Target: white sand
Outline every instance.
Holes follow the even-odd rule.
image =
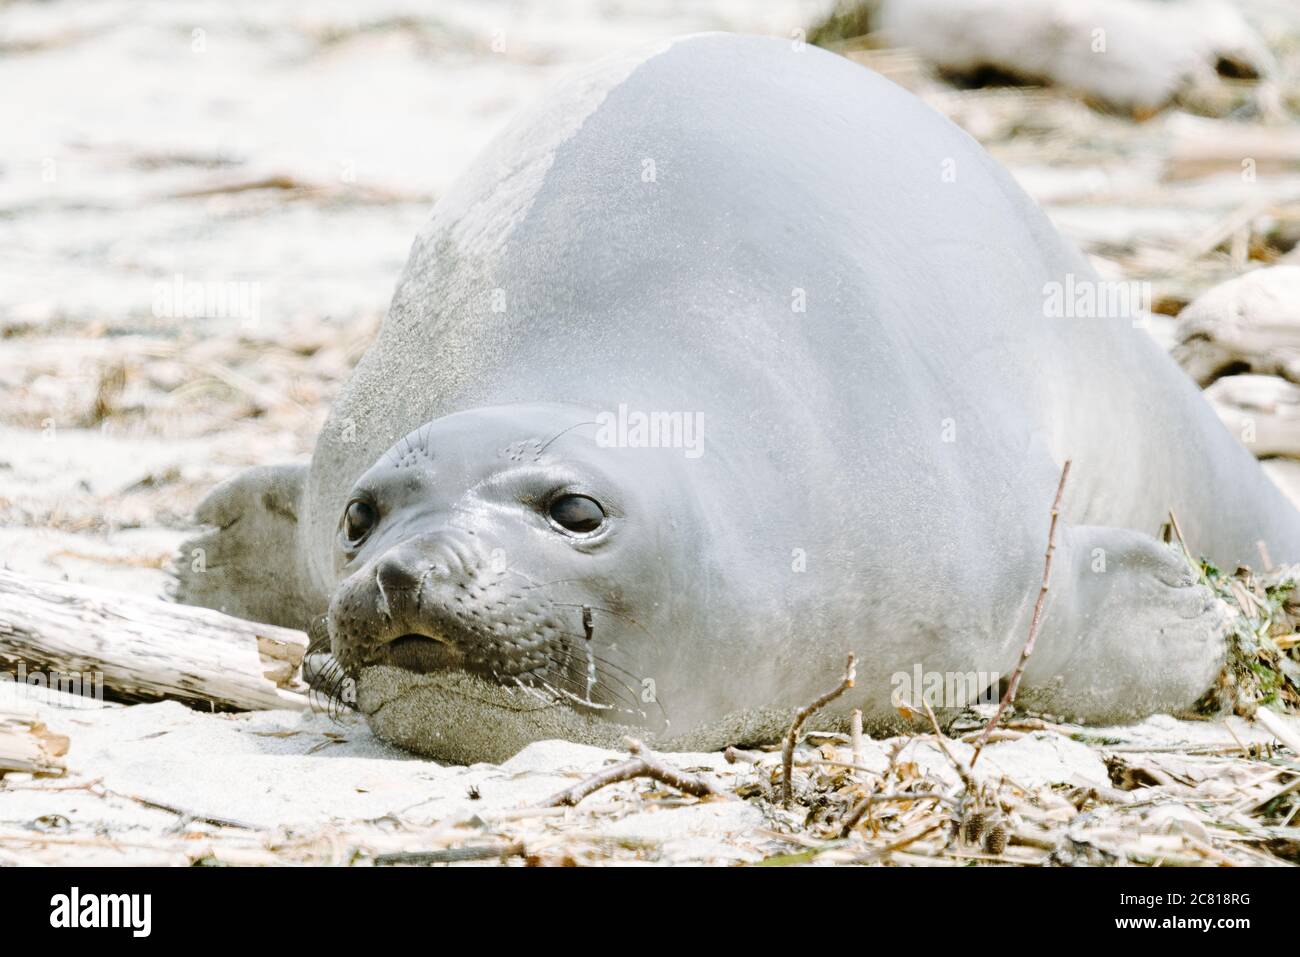
[[[87,703],[58,694],[39,701],[10,682],[0,681],[0,709],[31,713],[71,739],[66,776],[40,779],[11,774],[0,780],[0,863],[186,863],[198,859],[260,864],[279,861],[366,862],[378,854],[474,843],[477,836],[521,841],[541,852],[564,842],[614,858],[656,863],[751,862],[789,850],[769,829],[790,827],[802,814],[786,817],[765,800],[654,805],[634,796],[649,788],[645,782],[617,784],[585,800],[578,810],[511,821],[511,813],[538,803],[626,754],[562,741],[536,742],[500,765],[446,766],[413,757],[376,740],[358,719],[284,711],[233,715],[197,713],[177,703],[68,707]],[[976,765],[976,778],[988,784],[1007,782],[1028,790],[1059,785],[1108,788],[1110,781],[1100,750],[1046,731],[990,745]],[[1089,735],[1157,749],[1190,743],[1233,745],[1233,735],[1222,725],[1157,717],[1132,728],[1089,730]],[[747,764],[728,765],[720,753],[663,755],[677,767],[705,773],[727,787],[764,778]],[[960,782],[947,759],[929,742],[914,739],[896,758],[949,792]],[[865,742],[864,767],[884,773],[893,747],[904,739]],[[1268,738],[1239,722],[1234,731],[1243,742]],[[956,758],[969,762],[971,745],[951,742]],[[220,818],[247,828],[215,826],[193,818]]]
[[[681,33],[720,28],[789,36],[828,4],[819,0],[668,2],[649,14],[630,2],[552,4],[458,0],[431,8],[411,0],[365,4],[179,0],[166,4],[18,0],[2,11],[0,73],[0,123],[7,137],[0,173],[0,329],[0,562],[16,571],[159,595],[166,557],[186,533],[185,516],[208,487],[242,467],[307,457],[326,407],[384,312],[407,251],[432,202],[514,110],[572,64]],[[545,863],[565,859],[748,862],[799,848],[771,831],[798,832],[803,820],[760,800],[702,803],[645,799],[646,783],[620,784],[557,816],[517,817],[513,814],[622,755],[558,741],[534,744],[498,766],[444,767],[381,745],[358,720],[280,712],[232,716],[197,713],[175,704],[73,710],[21,700],[0,680],[0,708],[29,708],[71,739],[66,777],[0,779],[0,863],[363,862],[396,851],[518,840]],[[1224,256],[1189,261],[1183,246],[1249,200],[1292,195],[1300,177],[1282,170],[1243,184],[1234,167],[1195,182],[1163,181],[1164,160],[1186,138],[1232,139],[1232,123],[1167,114],[1139,127],[1046,93],[956,92],[931,80],[905,53],[859,54],[968,126],[1025,184],[1109,275],[1153,279],[1158,297],[1188,298],[1237,267]],[[982,779],[1009,778],[1022,787],[1108,785],[1100,750],[1046,732],[992,745],[978,763]],[[258,314],[188,316],[154,309],[158,291],[180,274],[189,283],[255,282]],[[1154,718],[1134,728],[1088,733],[1156,748],[1234,741],[1224,726]],[[771,784],[771,767],[727,766],[719,754],[675,754],[668,761],[715,774],[723,784]],[[957,786],[953,770],[932,745],[916,741],[901,756],[946,789]],[[883,770],[892,742],[868,742],[865,766]],[[1198,760],[1153,755],[1185,776],[1197,773]],[[283,177],[294,189],[232,189],[268,177]],[[249,828],[208,825],[185,815],[229,818]],[[1262,739],[1237,721],[1238,738]],[[1019,140],[1020,127],[1047,132]]]

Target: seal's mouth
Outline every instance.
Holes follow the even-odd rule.
[[[646,697],[646,685],[609,635],[617,618],[632,620],[603,601],[597,606],[574,600],[570,592],[548,595],[547,584],[522,587],[517,573],[497,572],[484,562],[474,564],[448,547],[434,550],[432,558],[412,546],[404,551],[391,549],[342,581],[332,597],[324,623],[339,675],[358,683],[368,669],[391,670],[442,684],[474,680],[495,688],[504,708],[563,705],[579,713],[639,725],[664,712],[656,696]]]
[[[447,639],[419,633],[409,633],[402,635],[383,645],[380,651],[378,663],[387,664],[418,674],[426,674],[464,668],[465,656]]]

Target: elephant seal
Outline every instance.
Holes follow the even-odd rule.
[[[899,721],[891,701],[900,674],[1009,675],[1024,642],[1042,571],[1051,504],[1064,460],[1073,460],[1038,644],[1022,683],[1021,702],[1082,720],[1111,721],[1191,705],[1212,683],[1225,651],[1223,607],[1155,534],[1173,508],[1192,547],[1226,565],[1253,558],[1262,539],[1275,559],[1300,559],[1300,520],[1183,374],[1131,317],[1055,317],[1048,290],[1097,284],[1096,274],[1002,169],[964,132],[894,84],[838,55],[778,40],[711,33],[602,63],[561,85],[505,130],[438,204],[415,242],[382,329],[332,409],[309,466],[258,468],[215,489],[197,514],[211,528],[182,552],[178,598],[251,617],[325,631],[377,734],[426,755],[453,761],[501,760],[528,742],[556,736],[610,746],[630,728],[660,747],[704,749],[780,737],[796,708],[837,683],[848,651],[858,655],[858,684],[827,712],[834,723],[860,707],[873,728]]]

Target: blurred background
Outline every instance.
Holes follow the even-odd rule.
[[[217,481],[246,466],[308,457],[331,398],[381,321],[413,236],[439,195],[510,116],[560,74],[609,53],[679,34],[708,30],[762,33],[821,45],[879,71],[945,113],[983,143],[1108,277],[1150,283],[1153,333],[1181,361],[1282,485],[1300,486],[1300,251],[1300,6],[1292,0],[889,0],[852,4],[782,0],[501,2],[497,0],[377,0],[373,2],[17,0],[0,4],[0,400],[0,561],[15,571],[159,593],[166,563],[198,498]]]

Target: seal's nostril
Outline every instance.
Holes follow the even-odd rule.
[[[382,592],[390,592],[414,589],[418,585],[420,574],[417,568],[400,557],[389,554],[381,557],[376,566],[375,576]]]

